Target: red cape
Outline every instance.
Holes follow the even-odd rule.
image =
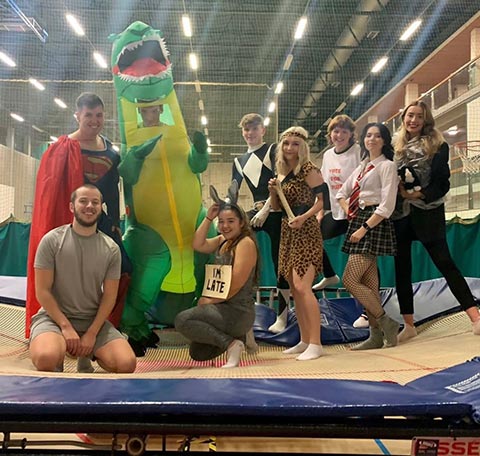
[[[69,209],[70,196],[73,191],[84,183],[84,179],[81,152],[79,142],[71,139],[66,135],[61,137],[47,149],[41,160],[37,175],[29,244],[27,268],[26,326],[25,331],[27,339],[30,334],[30,325],[31,317],[36,314],[40,307],[35,295],[34,266],[34,260],[38,245],[42,237],[49,231],[59,226],[72,222],[73,216]]]

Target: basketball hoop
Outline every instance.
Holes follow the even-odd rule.
[[[453,145],[454,153],[461,159],[463,167],[462,171],[466,174],[471,175],[475,174],[480,173],[480,141],[463,141]]]

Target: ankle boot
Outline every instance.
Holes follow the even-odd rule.
[[[385,347],[392,347],[397,345],[398,341],[397,336],[398,336],[399,324],[391,318],[385,313],[385,314],[377,319],[379,325],[383,333],[385,340]]]
[[[365,350],[382,348],[384,343],[382,331],[376,327],[370,327],[370,335],[368,339],[358,345],[352,347],[352,350]]]

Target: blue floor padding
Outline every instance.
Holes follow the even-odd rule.
[[[393,416],[446,417],[468,417],[472,415],[472,405],[467,395],[453,399],[440,390],[431,388],[431,382],[423,389],[394,383],[344,380],[283,379],[82,379],[2,376],[0,380],[0,415],[3,419],[40,413],[44,421],[48,421],[48,417],[62,415],[88,418],[97,415],[114,420],[126,415],[130,421],[143,420],[169,415],[208,416],[305,417],[325,417],[332,418]]]
[[[434,374],[428,375],[407,384],[407,386],[419,391],[437,391],[445,400],[449,400],[453,402],[464,402],[469,403],[472,407],[471,417],[476,423],[480,423],[480,357],[475,357],[470,361],[446,369]]]

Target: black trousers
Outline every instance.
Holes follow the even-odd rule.
[[[254,232],[265,231],[269,235],[271,243],[271,249],[272,259],[277,280],[277,287],[280,289],[289,289],[289,285],[286,279],[278,275],[278,262],[280,242],[280,237],[282,213],[280,212],[270,212],[262,227],[253,228]],[[249,220],[258,212],[253,210],[248,212]]]
[[[452,293],[458,301],[463,310],[476,306],[475,300],[464,277],[452,259],[446,239],[444,205],[427,211],[412,206],[410,215],[399,220],[394,221],[394,225],[397,239],[397,254],[394,258],[396,287],[401,314],[414,314],[414,305],[412,283],[412,265],[411,248],[413,240],[419,240],[427,251],[433,262],[445,279]]]
[[[321,223],[321,229],[323,240],[332,239],[346,233],[348,228],[348,222],[346,219],[342,220],[335,220],[330,212],[322,218]],[[332,266],[325,249],[323,249],[323,275],[327,278],[335,276],[336,273]]]

